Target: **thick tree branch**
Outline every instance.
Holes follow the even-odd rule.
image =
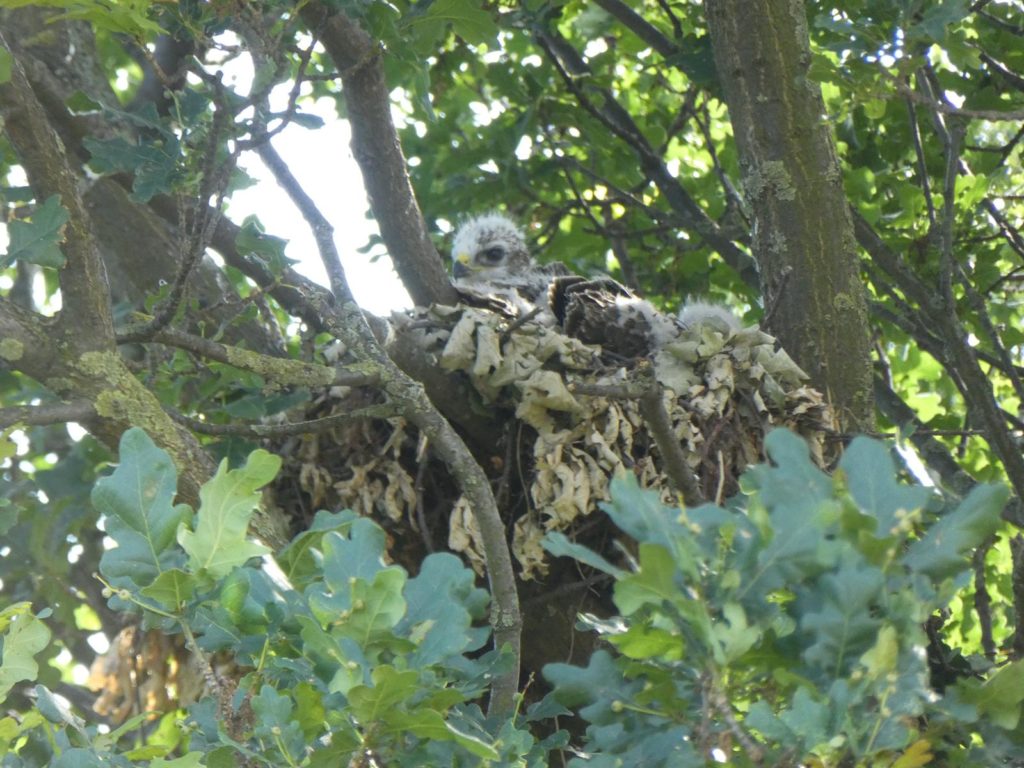
[[[78,189],[78,179],[71,169],[62,142],[52,127],[18,60],[13,58],[10,79],[0,85],[0,115],[4,122],[3,126],[18,154],[39,203],[56,194],[69,215],[65,230],[64,252],[67,261],[59,271],[63,307],[58,325],[72,331],[73,344],[82,351],[108,348],[112,345],[113,327],[105,269],[93,236],[90,220]],[[0,33],[0,46],[11,48]]]
[[[440,258],[430,238],[408,176],[405,160],[391,116],[389,90],[385,79],[380,47],[354,20],[343,13],[333,13],[326,3],[314,1],[302,7],[301,16],[322,42],[341,74],[351,130],[353,155],[360,167],[374,214],[395,267],[415,304],[425,306],[434,303],[455,304],[457,298]]]
[[[877,234],[868,222],[854,212],[854,228],[858,241],[872,257],[872,261],[887,273],[907,298],[915,302],[930,330],[945,343],[936,356],[956,383],[967,404],[970,413],[985,430],[986,437],[1001,460],[1018,498],[1024,498],[1024,457],[1006,422],[1007,415],[1003,412],[995,398],[989,378],[980,366],[978,352],[969,343],[967,334],[942,290],[930,289]]]
[[[59,364],[59,359],[53,337],[52,322],[6,299],[0,298],[0,367],[6,365],[23,372],[40,381],[44,381]]]
[[[921,456],[927,466],[937,472],[943,483],[960,497],[965,497],[977,482],[961,468],[946,446],[924,427],[917,415],[881,377],[876,375],[874,379],[875,395],[879,409],[888,420],[903,430],[909,428],[907,437]]]
[[[64,229],[65,265],[58,271],[63,308],[49,327],[51,337],[30,350],[15,332],[12,341],[0,342],[0,353],[10,366],[29,374],[67,400],[86,399],[93,404],[96,416],[82,421],[88,430],[115,449],[125,428],[141,425],[173,457],[180,473],[180,492],[186,501],[196,501],[199,487],[212,473],[212,461],[191,435],[174,425],[161,408],[153,393],[146,389],[125,366],[116,349],[106,272],[93,234],[91,221],[78,189],[79,178],[69,162],[62,143],[30,85],[19,62],[14,59],[10,80],[0,85],[0,117],[25,169],[38,201],[57,195],[70,217]],[[31,331],[23,310],[19,317],[12,304],[5,303],[0,324]],[[39,350],[56,351],[48,360],[41,360]],[[10,48],[0,36],[0,45]]]
[[[724,90],[743,173],[744,188],[756,222],[753,251],[760,268],[762,292],[774,334],[834,407],[843,432],[872,430],[874,417],[871,381],[871,350],[864,288],[859,273],[859,255],[849,215],[835,141],[828,124],[821,119],[824,109],[820,86],[806,76],[811,59],[805,4],[796,0],[708,0],[704,7],[717,70]]]

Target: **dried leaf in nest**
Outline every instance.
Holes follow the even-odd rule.
[[[475,572],[479,575],[485,574],[485,562],[482,538],[475,516],[472,512],[469,502],[463,497],[459,497],[452,510],[449,522],[448,546],[452,551],[462,553],[469,561]]]
[[[514,526],[512,548],[512,554],[520,565],[522,577],[529,580],[535,575],[546,575],[548,568],[547,555],[541,544],[546,531],[537,521],[535,516],[530,513],[521,517]]]
[[[562,375],[552,370],[535,370],[525,381],[515,382],[521,393],[516,411],[516,417],[533,427],[540,432],[551,432],[557,424],[551,412],[565,413],[573,415],[577,415],[583,411],[579,403],[567,388]]]
[[[357,464],[350,464],[346,469],[350,476],[332,483],[339,504],[362,515],[398,521],[410,514],[416,508],[415,480],[402,464],[402,450],[413,443],[406,424],[401,418],[388,421],[394,427],[384,446],[372,446],[380,452]]]

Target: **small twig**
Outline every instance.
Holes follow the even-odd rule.
[[[714,501],[715,504],[721,506],[724,496],[724,491],[726,471],[725,472],[724,454],[720,449],[717,453],[718,463],[718,481]]]
[[[117,335],[119,343],[143,342],[170,325],[184,301],[189,281],[211,242],[222,212],[222,203],[241,150],[236,146],[222,161],[218,162],[220,141],[232,123],[233,114],[229,115],[222,83],[216,78],[212,87],[215,92],[213,117],[202,155],[202,165],[199,171],[200,182],[192,206],[194,213],[190,220],[185,215],[186,205],[179,206],[180,230],[187,233],[180,248],[180,259],[178,270],[167,296],[156,308],[152,318],[147,322]],[[206,203],[212,198],[216,201],[212,206]]]
[[[1010,542],[1012,561],[1012,575],[1011,580],[1014,610],[1016,621],[1016,626],[1012,641],[1012,655],[1014,659],[1024,659],[1024,537],[1018,534]]]
[[[593,85],[588,79],[591,71],[576,49],[556,31],[538,25],[532,30],[535,39],[570,92],[584,110],[590,114],[637,154],[641,170],[657,187],[671,208],[731,266],[741,273],[749,259],[704,211],[670,172],[664,160],[652,147],[640,127],[611,91]],[[600,99],[600,108],[587,96],[587,90],[593,91]]]
[[[517,331],[526,324],[538,316],[542,310],[542,306],[535,306],[535,307],[517,319],[502,331],[500,338],[502,343],[506,341]]]
[[[274,148],[270,142],[258,146],[257,153],[274,176],[276,181],[288,195],[307,223],[315,239],[322,262],[329,279],[331,289],[338,301],[345,303],[354,302],[333,236],[334,232],[333,227],[301,185],[288,166]]]
[[[570,393],[599,397],[605,397],[618,400],[638,400],[645,394],[645,388],[632,381],[625,381],[615,384],[598,384],[586,382],[573,382],[568,385]]]
[[[958,122],[954,121],[947,126],[946,141],[946,167],[943,191],[943,214],[941,224],[940,288],[949,312],[955,312],[955,300],[952,290],[952,283],[954,268],[953,238],[956,210],[955,185],[959,174],[960,144],[963,134],[963,126]]]
[[[215,424],[187,416],[169,407],[165,409],[173,420],[198,433],[213,436],[237,436],[258,439],[314,434],[325,432],[358,419],[369,418],[386,419],[401,415],[401,410],[393,403],[382,403],[318,419],[280,424]]]
[[[707,104],[707,96],[694,116],[695,121],[705,141],[705,148],[711,158],[714,171],[718,177],[726,196],[727,203],[732,203],[749,228],[751,222],[751,215],[746,204],[741,195],[726,172],[719,158],[715,143],[710,130],[710,117]]]
[[[658,4],[669,19],[673,29],[674,36],[677,40],[684,37],[684,32],[681,23],[675,13],[669,0],[657,0]]]
[[[597,573],[581,580],[566,584],[562,584],[548,591],[530,598],[523,602],[523,608],[529,611],[535,610],[539,607],[577,592],[611,581],[613,576],[605,573]]]
[[[761,765],[765,756],[763,748],[755,742],[737,721],[731,705],[723,692],[718,689],[712,680],[710,695],[712,705],[719,713],[732,733],[745,751],[747,756],[754,765]]]
[[[991,538],[981,546],[976,549],[972,559],[975,576],[974,606],[977,613],[981,632],[981,644],[985,655],[990,661],[995,659],[997,650],[993,637],[992,627],[991,604],[986,584],[985,565],[986,556],[991,546],[994,542],[994,538]]]
[[[511,481],[512,469],[515,464],[515,453],[516,441],[511,433],[511,428],[507,425],[504,431],[505,453],[495,497],[495,501],[499,511],[507,514],[511,491]]]
[[[1006,111],[979,109],[964,109],[942,102],[920,93],[883,70],[883,76],[891,82],[899,94],[937,113],[967,118],[981,119],[991,121],[1015,121],[1024,120],[1024,110],[1010,110]]]
[[[910,131],[915,151],[919,181],[925,198],[930,223],[934,228],[936,221],[936,215],[927,166],[925,159],[921,137],[920,128],[915,105],[912,99],[906,98],[906,104],[909,115]]]
[[[427,454],[427,440],[421,436],[421,446],[417,453],[417,469],[414,486],[416,497],[415,509],[416,521],[414,528],[418,528],[427,553],[433,553],[435,549],[426,518],[424,504],[424,482],[429,461]]]
[[[985,299],[975,288],[959,264],[954,264],[955,270],[970,305],[986,334],[1000,362],[1000,368],[1009,379],[1019,401],[1024,401],[1024,385],[1010,354],[1003,343],[991,320]]]
[[[73,422],[81,422],[97,415],[91,402],[83,400],[77,401],[31,406],[20,406],[0,408],[0,429],[5,429],[14,425],[35,426],[45,426]]]

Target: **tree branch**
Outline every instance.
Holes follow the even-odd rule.
[[[61,403],[47,404],[36,406],[24,406],[0,408],[0,429],[5,429],[17,424],[27,426],[44,426],[74,422],[82,422],[92,418],[96,415],[95,410],[91,402],[84,400]]]
[[[900,80],[890,75],[883,68],[882,75],[893,83],[895,89],[898,94],[939,114],[993,121],[1015,121],[1024,120],[1024,110],[1009,110],[1005,111],[995,110],[960,108],[933,98],[915,90]]]
[[[282,357],[270,356],[227,345],[173,329],[165,329],[154,336],[153,341],[192,352],[203,357],[255,373],[278,385],[315,388],[333,386],[365,386],[380,383],[377,377],[358,372],[340,371],[328,366]]]
[[[679,51],[675,44],[626,4],[620,0],[595,0],[595,4],[617,19],[638,37],[666,58],[676,55]]]
[[[687,506],[694,507],[706,502],[696,477],[687,462],[680,445],[679,439],[674,432],[663,399],[664,389],[652,377],[651,384],[638,401],[640,411],[662,455],[663,468],[678,492],[681,493]]]
[[[39,203],[56,194],[69,215],[65,230],[64,251],[67,263],[58,271],[63,305],[58,325],[72,333],[73,344],[81,351],[110,348],[113,338],[113,327],[105,269],[93,236],[89,217],[79,192],[77,176],[72,172],[63,145],[35,94],[18,59],[13,58],[10,79],[0,85],[0,115],[4,122],[4,129],[15,148]],[[0,47],[12,49],[0,33]]]
[[[390,96],[384,74],[380,47],[353,19],[343,13],[332,11],[326,3],[315,0],[302,7],[301,16],[321,41],[340,72],[352,133],[352,152],[361,170],[374,214],[395,267],[415,304],[425,306],[434,303],[455,304],[457,296],[444,269],[443,262],[428,235],[426,225],[412,189],[398,137],[391,116]]]
[[[962,469],[946,446],[934,437],[930,431],[926,429],[914,411],[901,398],[884,379],[877,375],[874,379],[875,398],[880,411],[891,422],[907,432],[907,436],[928,467],[936,471],[944,484],[960,497],[964,497],[976,485],[976,481]]]
[[[385,419],[401,415],[400,410],[394,403],[382,403],[317,419],[279,424],[216,424],[187,416],[174,409],[168,408],[167,411],[175,421],[200,434],[215,436],[234,436],[258,439],[275,438],[323,433],[356,420],[368,418]]]
[[[957,384],[972,416],[985,428],[986,438],[1002,462],[1008,477],[1018,497],[1024,499],[1024,460],[1016,440],[1007,427],[1005,415],[996,401],[989,378],[981,368],[977,352],[968,342],[966,332],[940,292],[925,285],[888,245],[874,231],[868,222],[853,211],[855,233],[858,241],[872,257],[872,261],[890,275],[907,298],[915,302],[934,333],[946,343],[938,358]]]
[[[47,320],[31,311],[20,306],[9,300],[0,298],[0,368],[7,366],[25,373],[40,381],[44,381],[54,369],[60,367],[60,363],[53,337],[52,327],[53,321]]]

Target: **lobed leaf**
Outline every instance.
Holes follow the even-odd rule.
[[[0,639],[2,639],[2,655],[0,655],[0,703],[4,700],[14,685],[19,682],[35,680],[39,671],[34,656],[46,648],[49,643],[51,635],[45,624],[31,612],[31,605],[27,602],[18,602],[0,611]]]
[[[908,485],[898,482],[896,468],[889,449],[880,442],[862,437],[857,437],[850,444],[839,463],[839,468],[845,472],[850,494],[862,512],[876,518],[876,536],[882,538],[894,535],[908,515],[924,507],[932,495],[931,491],[925,487]]]
[[[938,522],[930,527],[923,537],[912,543],[902,561],[910,569],[924,574],[932,579],[939,580],[954,576],[967,568],[969,551],[980,545],[997,530],[1001,523],[1001,513],[1009,497],[1009,491],[1005,486],[979,485],[974,488],[956,509],[945,513]]]
[[[155,445],[146,433],[138,428],[131,428],[122,435],[119,449],[120,463],[112,474],[96,482],[91,496],[93,505],[105,518],[106,533],[118,546],[104,552],[100,561],[100,571],[114,586],[140,589],[153,583],[161,573],[182,564],[183,554],[176,545],[175,537],[178,527],[191,516],[191,510],[185,505],[172,506],[177,484],[177,472],[169,455]]]
[[[183,525],[178,529],[178,541],[189,556],[189,565],[195,573],[202,571],[214,578],[222,577],[251,558],[270,552],[269,548],[248,539],[247,535],[249,522],[261,500],[260,489],[275,477],[281,465],[280,458],[260,449],[250,454],[246,464],[236,470],[227,470],[227,459],[222,461],[215,476],[200,489],[200,506],[196,517],[197,523],[194,531]]]
[[[46,267],[60,268],[65,262],[65,257],[59,246],[64,242],[64,228],[69,219],[69,213],[61,204],[59,196],[53,195],[34,210],[29,221],[15,220],[9,224],[8,229],[10,241],[7,254],[0,258],[0,268],[6,267],[18,260]]]

